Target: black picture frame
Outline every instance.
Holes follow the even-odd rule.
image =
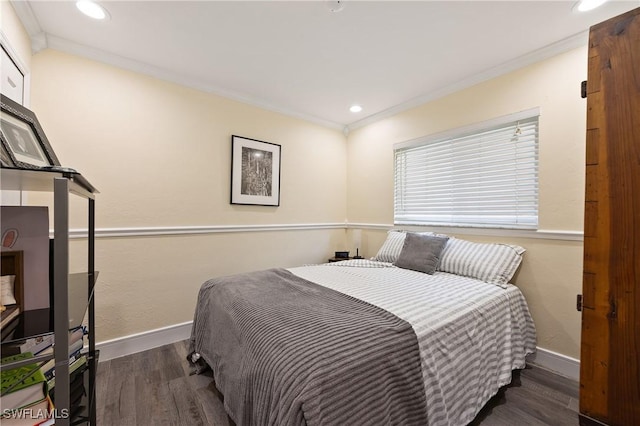
[[[15,167],[15,164],[13,160],[7,151],[4,145],[4,143],[0,143],[0,166],[3,167]]]
[[[270,206],[280,206],[281,153],[281,145],[240,136],[232,135],[231,204]]]
[[[32,169],[39,169],[52,166],[60,166],[60,163],[47,138],[34,112],[5,96],[0,96],[0,142],[2,146],[0,150],[1,167],[10,167]]]

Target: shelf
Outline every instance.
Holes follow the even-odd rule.
[[[31,324],[23,323],[20,333],[23,339],[53,332],[55,339],[54,354],[56,379],[56,409],[64,411],[71,408],[70,382],[68,356],[69,338],[68,330],[81,324],[88,311],[88,331],[89,355],[87,398],[88,402],[88,423],[94,426],[96,422],[95,389],[96,380],[95,337],[95,303],[92,296],[97,276],[95,269],[95,201],[94,194],[98,192],[86,179],[73,170],[33,170],[9,168],[0,168],[0,186],[2,190],[37,191],[53,193],[53,224],[54,232],[52,282],[53,280],[51,307],[40,312],[39,328],[31,328]],[[87,199],[88,225],[88,234],[87,273],[69,274],[69,204],[70,193]],[[70,419],[60,417],[55,420],[56,425],[65,426],[70,425]],[[19,366],[19,362],[6,362],[0,369],[11,369]],[[52,357],[48,355],[31,359],[29,362],[44,361]],[[24,311],[21,319],[32,316],[34,312]],[[13,342],[17,335],[11,337]]]
[[[2,185],[2,190],[37,191],[40,192],[53,192],[53,186],[54,178],[65,178],[69,179],[70,187],[70,191],[78,195],[93,199],[94,194],[98,192],[80,173],[65,173],[57,171],[7,168],[1,168],[0,170]]]
[[[45,308],[43,309],[27,310],[20,313],[10,325],[17,323],[8,336],[2,339],[2,345],[36,337],[45,336],[54,332],[54,308]],[[88,306],[93,295],[93,290],[97,281],[98,271],[93,274],[89,273],[77,273],[69,274],[68,283],[68,301],[69,331],[82,325],[82,322],[86,314]]]
[[[95,398],[89,398],[90,386],[89,380],[90,370],[89,363],[93,357],[96,365],[99,357],[99,350],[95,354],[92,358],[90,354],[86,354],[89,358],[87,364],[70,374],[70,387],[71,393],[76,392],[78,388],[82,388],[82,396],[74,403],[73,398],[71,398],[71,404],[70,409],[71,413],[70,420],[70,425],[83,424],[90,423],[92,408],[92,406],[95,402]],[[55,386],[50,393],[55,404]],[[79,376],[83,376],[81,382],[77,379]]]
[[[2,344],[12,343],[31,338],[52,334],[54,331],[53,311],[47,307],[43,309],[27,310],[20,313],[10,325],[17,323],[14,329],[9,336],[2,340]]]
[[[51,354],[38,356],[18,361],[14,361],[10,363],[4,364],[0,364],[0,371],[9,370],[36,363],[42,363],[50,360],[55,357]]]

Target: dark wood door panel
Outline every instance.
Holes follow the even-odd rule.
[[[587,92],[587,157],[585,199],[585,230],[582,328],[580,410],[582,414],[610,425],[640,425],[640,8],[591,27]]]

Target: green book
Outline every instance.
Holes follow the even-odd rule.
[[[87,359],[86,354],[82,354],[69,365],[69,374],[71,375],[81,367],[88,363]],[[52,392],[55,387],[55,374],[53,377],[47,381],[47,385],[48,389]]]
[[[0,373],[0,407],[4,410],[18,409],[44,399],[47,395],[46,380],[37,363],[33,363],[20,367],[8,370],[5,370]],[[0,363],[4,364],[17,361],[33,358],[33,354],[29,352],[16,355],[0,359]]]

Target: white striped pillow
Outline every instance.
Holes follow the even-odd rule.
[[[406,234],[404,231],[389,230],[385,241],[374,258],[374,260],[385,262],[394,263],[398,258],[403,247]]]
[[[404,243],[407,231],[401,230],[389,230],[385,241],[374,258],[371,259],[374,260],[384,262],[395,263],[397,260],[403,248]],[[416,234],[442,237],[449,238],[447,235],[441,234],[437,234],[433,232],[417,232]]]
[[[459,275],[478,279],[486,282],[503,286],[511,280],[522,260],[522,255],[525,251],[523,247],[512,245],[488,243],[477,243],[455,238],[450,238],[442,253],[438,270]]]

